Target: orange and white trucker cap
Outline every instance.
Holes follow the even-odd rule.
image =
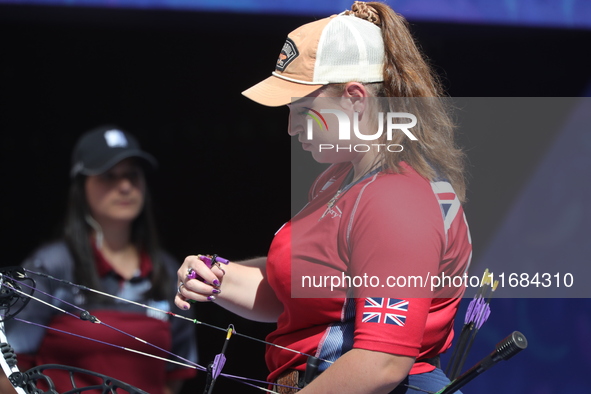
[[[289,104],[293,98],[301,98],[330,83],[344,83],[352,81],[367,83],[383,81],[384,45],[380,28],[371,22],[352,15],[339,14],[303,25],[289,34],[279,56],[275,70],[270,77],[242,92],[243,95],[258,103],[268,106],[279,106]]]

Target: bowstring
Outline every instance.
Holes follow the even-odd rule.
[[[111,343],[88,337],[74,333],[47,326],[15,317],[13,319],[20,322],[38,327],[72,336],[102,344],[138,354],[149,357],[168,362],[176,364],[185,367],[205,371],[204,367],[198,364],[194,363],[195,365],[180,362],[162,357],[152,354],[140,351],[135,349],[129,348]],[[151,344],[145,342],[149,345]]]
[[[57,306],[40,299],[15,288],[10,288],[14,291],[21,295],[26,296],[33,300],[40,302],[67,315],[71,316],[83,321],[87,320],[93,323],[99,324],[109,328],[160,351],[184,361],[194,368],[202,370],[206,370],[204,367],[194,362],[184,358],[158,346],[117,328],[101,321],[95,317],[89,314],[90,319],[86,319],[76,315]],[[13,279],[14,282],[35,290],[46,296],[63,303],[83,313],[88,313],[85,309],[61,299],[41,290],[36,289],[29,285],[20,281]],[[75,334],[39,325],[39,326],[61,332],[98,342],[100,341]],[[38,324],[15,318],[15,319],[25,323],[29,323],[37,326]],[[113,346],[118,347],[118,345],[110,344]],[[159,356],[150,355],[156,358]],[[6,286],[3,283],[2,286]]]
[[[177,364],[183,366],[203,371],[206,371],[206,368],[200,365],[168,351],[132,335],[107,324],[95,318],[97,321],[89,320],[91,322],[98,323],[110,328],[141,342],[187,362],[191,364],[186,364],[129,348],[73,333],[35,323],[22,319],[14,317],[13,319],[20,322],[36,326],[50,330],[77,337],[121,349],[123,350]],[[243,377],[222,373],[220,375],[241,383],[258,389],[264,391],[272,393],[276,392],[256,385],[248,382],[250,381],[265,384],[272,384],[274,383],[251,378]],[[31,299],[46,305],[63,313],[79,319],[85,320],[74,314],[40,299],[12,287],[9,288],[14,291]],[[64,303],[83,312],[87,312],[84,309],[49,294],[38,289],[34,289],[47,296]],[[13,278],[12,279],[14,282],[27,287],[32,288],[32,287]],[[9,287],[3,283],[2,286]]]
[[[57,331],[107,345],[117,347],[125,350],[185,366],[191,368],[206,371],[206,368],[200,365],[168,351],[132,335],[107,324],[90,315],[97,321],[89,320],[89,321],[101,324],[141,342],[187,362],[191,364],[184,364],[173,360],[161,358],[157,356],[90,338],[23,320],[15,317],[14,319],[27,324],[36,325],[51,330]],[[120,297],[81,285],[43,273],[32,271],[24,268],[22,269],[28,273],[40,276],[100,295],[166,314],[173,317],[178,318],[219,330],[224,331],[228,330],[212,324],[193,319],[148,305]],[[299,390],[300,388],[277,384],[278,383],[260,380],[223,373],[219,374],[231,380],[253,387],[266,392],[278,394],[277,392],[248,382],[255,382],[261,384],[280,386]],[[245,338],[309,357],[311,356],[305,353],[279,345],[254,337],[233,330],[233,334]],[[81,320],[86,320],[74,314],[15,288],[10,288],[18,293],[57,310],[65,314],[70,315]],[[32,289],[81,311],[88,312],[82,308],[15,279],[11,278],[14,282]],[[332,364],[334,361],[318,359]],[[1,286],[6,286],[3,282]]]
[[[81,285],[43,273],[33,271],[23,268],[26,272],[44,277],[53,280],[67,284],[74,287],[107,297],[159,312],[164,313],[171,316],[189,321],[195,324],[206,326],[217,330],[226,332],[228,328],[223,328],[212,324],[203,322],[196,319],[192,319],[178,314],[134,301],[119,297],[115,295],[107,293]],[[308,357],[316,357],[309,354],[296,350],[241,333],[233,329],[233,335],[239,336],[251,340],[305,356]],[[319,360],[330,364],[334,364],[334,361],[318,358]]]

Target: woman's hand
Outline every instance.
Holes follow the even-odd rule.
[[[178,291],[174,302],[180,309],[189,309],[193,301],[201,302],[212,301],[224,308],[245,318],[262,322],[276,322],[278,317],[283,310],[283,306],[267,281],[266,274],[266,256],[238,262],[231,262],[227,265],[221,265],[216,264],[210,269],[198,255],[187,257],[178,271]],[[195,279],[188,279],[190,273],[195,274]]]
[[[175,304],[182,309],[190,309],[189,301],[195,301],[199,302],[212,301],[221,293],[221,286],[225,272],[225,270],[216,263],[210,269],[202,259],[201,255],[193,255],[186,258],[177,272],[177,294],[175,298]]]

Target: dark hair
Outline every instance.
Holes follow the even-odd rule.
[[[74,279],[78,284],[99,290],[101,287],[91,242],[92,227],[88,224],[85,218],[91,213],[87,201],[85,187],[86,176],[78,175],[72,180],[68,195],[68,201],[64,224],[64,238],[73,257],[75,263],[74,268]],[[143,209],[136,219],[132,222],[131,241],[139,251],[144,251],[150,256],[152,263],[152,271],[150,275],[151,286],[145,295],[149,298],[157,300],[167,299],[170,292],[169,275],[162,259],[155,223],[152,211],[152,202],[148,188],[146,188]],[[88,299],[94,301],[100,301],[93,293],[89,293]]]

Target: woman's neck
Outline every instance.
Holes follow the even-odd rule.
[[[103,228],[103,236],[102,245],[97,245],[106,260],[120,276],[127,280],[133,278],[138,272],[140,265],[140,252],[131,241],[130,232],[130,228],[122,228],[117,227],[113,228]]]
[[[377,152],[370,151],[365,154],[359,157],[359,159],[351,162],[353,166],[353,177],[352,182],[356,182],[368,173],[377,168],[379,164],[377,160]]]
[[[99,248],[106,247],[113,251],[123,250],[127,248],[132,244],[131,239],[131,226],[127,224],[113,223],[105,223],[104,221],[99,223],[102,231],[102,241],[103,245],[98,245]],[[95,235],[96,237],[96,230]]]

